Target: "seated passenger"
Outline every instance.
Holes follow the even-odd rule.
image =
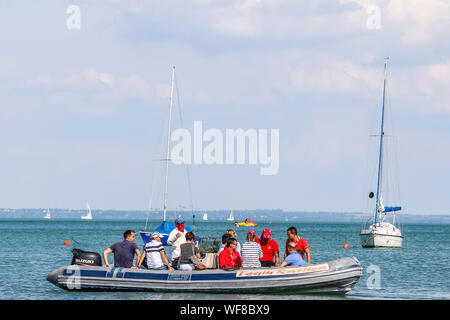
[[[103,257],[105,262],[105,266],[109,268],[108,254],[112,252],[114,255],[114,267],[133,268],[138,268],[140,264],[138,264],[141,254],[135,242],[135,232],[132,230],[126,230],[123,235],[125,241],[115,243],[103,251]],[[134,257],[135,253],[137,255],[136,266],[133,266]]]
[[[219,258],[219,269],[237,268],[241,267],[242,263],[242,260],[240,255],[236,250],[237,244],[237,240],[234,238],[229,238],[226,245],[222,252],[220,253]]]
[[[230,236],[236,239],[237,239],[237,235],[236,231],[232,229],[229,229],[225,232],[228,234],[230,234]],[[237,251],[240,255],[241,253],[241,246],[239,242],[237,242],[236,252]]]
[[[242,263],[242,267],[261,267],[261,263],[259,259],[263,257],[263,253],[260,244],[254,242],[256,236],[255,231],[249,230],[247,234],[247,241],[242,246],[241,253]]]
[[[193,269],[201,270],[206,269],[206,266],[202,264],[200,260],[201,256],[198,247],[194,245],[194,241],[195,237],[194,233],[188,231],[185,235],[186,242],[180,245],[180,254],[178,270],[195,270]]]
[[[227,242],[232,236],[228,233],[226,233],[222,235],[222,243],[217,253],[218,255],[219,256],[222,251],[225,247],[227,243]]]
[[[146,254],[143,254],[139,260],[138,267],[143,263],[144,258],[146,258],[147,269],[158,270],[166,270],[168,269],[173,270],[173,269],[168,259],[163,246],[161,242],[162,235],[158,232],[152,232],[152,240],[145,245],[144,249]]]
[[[302,258],[300,254],[297,251],[297,246],[295,242],[289,242],[288,247],[287,245],[288,254],[286,258],[280,265],[280,267],[291,266],[299,266],[307,264]]]

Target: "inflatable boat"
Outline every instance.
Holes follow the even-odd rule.
[[[258,224],[249,219],[245,219],[245,221],[243,222],[235,222],[235,226],[253,227],[254,227],[258,225]]]
[[[142,291],[165,292],[230,293],[268,293],[275,294],[304,293],[346,293],[352,289],[362,276],[362,268],[358,260],[354,258],[343,258],[323,263],[294,267],[251,268],[229,269],[212,269],[187,271],[175,270],[155,270],[122,268],[74,264],[62,267],[47,274],[47,280],[59,287],[66,290],[105,291]]]

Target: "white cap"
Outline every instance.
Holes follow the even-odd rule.
[[[163,238],[162,234],[158,232],[153,232],[151,236],[153,238],[160,237],[158,238]]]

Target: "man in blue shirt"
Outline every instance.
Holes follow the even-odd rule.
[[[287,247],[288,253],[287,251],[288,255],[285,259],[280,265],[280,267],[291,266],[299,266],[307,264],[302,258],[300,254],[297,251],[297,246],[295,242],[290,242]]]
[[[132,230],[126,230],[124,233],[124,241],[115,243],[111,246],[103,251],[103,255],[106,267],[109,267],[108,254],[112,252],[114,253],[114,267],[133,268],[137,268],[137,266],[133,266],[134,254],[138,255],[137,256],[137,263],[141,255],[140,251],[138,247],[134,241],[135,239],[135,232]]]

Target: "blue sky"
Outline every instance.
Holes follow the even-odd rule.
[[[204,128],[253,128],[280,129],[280,167],[277,175],[259,176],[259,165],[194,165],[190,167],[194,208],[206,210],[272,208],[303,211],[364,211],[369,207],[367,193],[373,189],[373,170],[376,163],[377,141],[369,136],[378,132],[384,57],[389,56],[388,107],[388,129],[394,137],[396,153],[388,162],[398,163],[398,188],[405,213],[430,214],[450,213],[448,199],[450,174],[450,41],[450,5],[448,1],[404,0],[390,1],[338,0],[334,1],[262,0],[128,1],[112,0],[74,1],[4,1],[0,3],[0,208],[40,207],[83,208],[88,201],[93,209],[148,209],[152,197],[152,207],[161,207],[161,186],[151,198],[153,184],[159,186],[161,150],[169,102],[171,67],[175,65],[185,128],[192,129],[195,120],[202,120]],[[181,208],[189,203],[184,167],[172,165],[169,184],[169,209]],[[67,7],[76,4],[81,10],[81,29],[67,29]],[[379,8],[379,29],[368,28],[368,20],[373,18],[372,6]],[[180,126],[177,108],[174,114],[174,129]]]

